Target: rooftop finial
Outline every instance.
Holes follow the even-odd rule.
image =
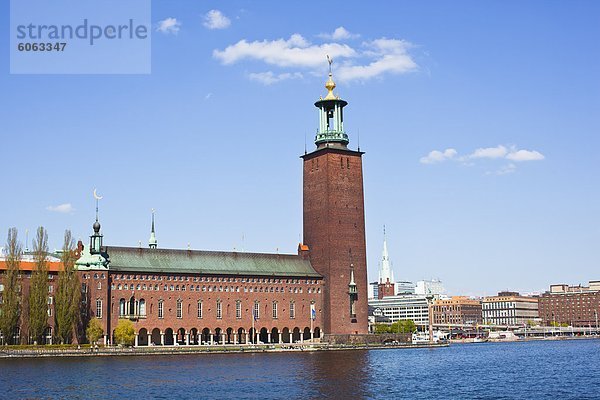
[[[327,59],[329,66],[329,77],[325,85],[325,87],[328,91],[328,93],[325,98],[325,100],[334,100],[337,98],[336,97],[333,92],[336,86],[335,82],[333,81],[332,74],[332,67],[333,59],[328,55],[327,54]]]
[[[104,197],[97,194],[97,190],[96,187],[93,191],[93,195],[96,201],[96,219],[94,224],[93,225],[93,229],[95,233],[95,234],[99,234],[100,228],[102,226],[100,226],[98,214],[99,214],[98,209],[99,201]]]

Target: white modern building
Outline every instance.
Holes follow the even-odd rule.
[[[382,299],[370,299],[368,304],[374,308],[373,315],[388,317],[392,323],[397,321],[410,319],[421,329],[427,327],[429,322],[429,309],[426,296],[413,295],[401,295],[397,296],[389,296]]]
[[[431,280],[425,280],[417,281],[415,289],[415,294],[424,296],[428,295],[441,296],[445,294],[445,289],[442,282],[438,279]]]

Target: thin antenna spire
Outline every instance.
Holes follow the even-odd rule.
[[[360,151],[360,130],[361,129],[357,128],[357,139],[358,151]]]

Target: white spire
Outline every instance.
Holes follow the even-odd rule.
[[[384,236],[382,258],[380,266],[379,275],[379,283],[386,283],[389,278],[389,282],[393,283],[394,281],[393,271],[391,269],[388,252],[387,245],[387,239],[386,237],[385,224],[383,228]]]

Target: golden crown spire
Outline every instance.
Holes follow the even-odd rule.
[[[329,77],[325,85],[325,87],[328,91],[328,93],[325,98],[325,100],[333,100],[337,99],[333,92],[336,86],[335,82],[333,81],[332,74],[332,68],[331,66],[333,62],[333,59],[328,56],[327,54],[327,58],[329,66]]]

